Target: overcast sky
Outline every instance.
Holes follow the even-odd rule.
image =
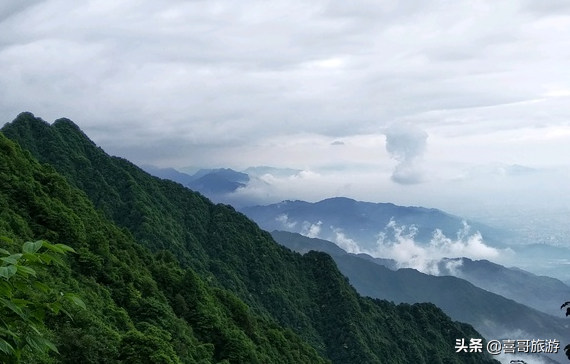
[[[392,0],[336,1],[245,1],[108,0],[86,1],[56,0],[1,0],[0,5],[0,114],[4,122],[13,120],[19,112],[29,111],[49,122],[61,117],[71,118],[104,150],[139,163],[169,167],[230,167],[236,169],[262,165],[303,170],[294,176],[265,175],[262,182],[242,193],[271,199],[296,198],[314,200],[339,194],[365,200],[438,207],[459,211],[498,205],[552,203],[569,207],[570,125],[570,1],[561,0],[396,1]]]

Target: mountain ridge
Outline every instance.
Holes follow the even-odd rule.
[[[47,353],[32,355],[24,350],[21,360],[9,358],[8,363],[52,364],[57,363],[73,364],[80,363],[120,364],[149,362],[163,364],[209,364],[228,362],[251,363],[274,362],[279,359],[293,361],[327,363],[316,351],[296,335],[277,325],[273,320],[254,315],[229,291],[210,286],[190,269],[181,269],[171,255],[161,252],[153,257],[147,249],[136,243],[128,230],[118,228],[95,209],[84,192],[71,186],[52,166],[39,163],[0,132],[0,236],[6,236],[20,243],[27,240],[46,239],[73,247],[77,253],[70,256],[64,268],[51,268],[49,272],[42,272],[42,279],[57,291],[76,292],[85,302],[88,310],[69,308],[72,317],[46,315],[45,320],[50,331],[45,333],[57,345],[60,355]],[[3,248],[6,240],[2,239],[0,244]],[[272,337],[271,342],[262,337]],[[0,339],[5,334],[4,327]]]
[[[378,241],[380,237],[393,241],[398,240],[398,234],[406,236],[410,235],[417,242],[427,246],[432,239],[435,231],[441,231],[446,237],[455,237],[467,231],[473,233],[479,230],[483,240],[493,247],[500,248],[507,248],[506,241],[512,238],[511,234],[503,230],[475,222],[467,223],[465,219],[445,212],[439,209],[414,206],[401,206],[390,203],[378,203],[359,201],[344,197],[336,197],[314,202],[288,200],[273,204],[249,206],[239,209],[247,216],[255,221],[264,229],[269,231],[278,230],[300,233],[305,233],[313,225],[318,227],[319,235],[313,236],[336,242],[340,233],[346,238],[353,240],[362,251],[372,251],[378,247]]]
[[[371,297],[401,303],[432,302],[454,319],[472,324],[480,332],[488,338],[504,338],[524,340],[526,336],[563,338],[566,334],[568,325],[562,317],[548,314],[522,304],[510,298],[503,297],[500,293],[488,291],[464,279],[449,275],[437,276],[428,275],[411,268],[390,269],[379,263],[346,252],[333,243],[321,239],[305,237],[296,233],[273,231],[272,236],[281,244],[302,254],[315,250],[322,250],[330,252],[338,267],[360,294]],[[559,302],[555,302],[553,309],[559,311]]]
[[[492,361],[488,356],[474,353],[458,356],[453,347],[456,337],[481,337],[470,325],[453,322],[433,305],[394,305],[384,301],[361,298],[336,268],[334,261],[326,254],[314,253],[301,256],[275,243],[268,233],[260,230],[257,225],[229,206],[213,204],[202,196],[176,183],[152,177],[125,159],[108,156],[92,142],[65,123],[42,124],[28,113],[3,126],[2,132],[44,163],[50,164],[73,185],[81,189],[99,211],[144,246],[157,253],[166,251],[185,268],[193,268],[205,282],[230,292],[248,305],[253,314],[275,320],[285,328],[291,330],[334,363],[399,363],[415,361],[480,363]]]

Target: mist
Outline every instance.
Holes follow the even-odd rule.
[[[304,221],[304,228],[301,234],[310,237],[316,237],[330,240],[349,253],[359,254],[364,253],[376,258],[391,259],[396,261],[398,268],[412,268],[424,273],[432,275],[440,275],[439,264],[443,258],[460,258],[464,257],[476,260],[484,259],[500,263],[505,263],[514,257],[514,253],[510,248],[500,249],[486,245],[479,231],[471,232],[468,224],[464,220],[462,229],[458,230],[455,237],[448,237],[439,228],[434,231],[430,240],[427,244],[415,241],[417,230],[415,226],[399,225],[396,220],[391,220],[379,233],[375,248],[371,249],[362,248],[362,244],[349,237],[339,228],[331,227],[334,236],[320,236],[322,222],[312,224]],[[461,261],[445,262],[445,267],[453,272],[460,267]]]

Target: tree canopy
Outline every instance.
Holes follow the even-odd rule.
[[[27,112],[2,128],[4,134],[19,143],[21,147],[0,134],[0,233],[18,242],[40,239],[63,243],[73,248],[78,253],[70,255],[68,267],[49,275],[51,286],[62,292],[74,292],[85,300],[88,310],[69,309],[73,320],[66,316],[45,316],[46,327],[61,355],[50,352],[26,361],[32,363],[290,363],[492,363],[492,359],[483,353],[456,353],[454,347],[457,338],[481,337],[471,326],[453,321],[433,304],[401,305],[360,297],[327,254],[312,252],[302,256],[275,243],[269,234],[229,206],[217,205],[178,184],[153,178],[125,159],[110,157],[85,136],[77,126],[65,118],[48,125]]]
[[[75,251],[71,247],[61,244],[51,244],[45,241],[25,242],[17,253],[13,249],[17,248],[11,239],[0,236],[0,359],[2,363],[17,363],[26,351],[33,355],[43,354],[48,350],[58,353],[57,349],[53,343],[45,337],[46,330],[44,320],[47,314],[57,315],[61,311],[72,317],[64,306],[65,300],[85,309],[85,304],[79,297],[72,293],[65,293],[52,288],[41,280],[41,276],[46,274],[46,265],[64,265],[63,260],[57,255]]]

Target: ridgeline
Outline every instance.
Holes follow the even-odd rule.
[[[51,125],[29,113],[22,113],[12,122],[5,125],[0,136],[0,235],[19,241],[43,239],[72,246],[78,252],[67,257],[68,267],[50,271],[49,282],[63,291],[73,291],[85,301],[88,310],[71,309],[74,319],[46,316],[47,334],[61,352],[27,357],[25,363],[340,363],[497,363],[484,353],[455,353],[456,339],[482,337],[470,325],[454,322],[433,304],[400,305],[359,296],[326,253],[311,252],[303,256],[277,244],[268,233],[230,206],[212,204],[209,200],[179,184],[153,177],[125,159],[111,157],[98,147],[70,120],[60,118]]]

